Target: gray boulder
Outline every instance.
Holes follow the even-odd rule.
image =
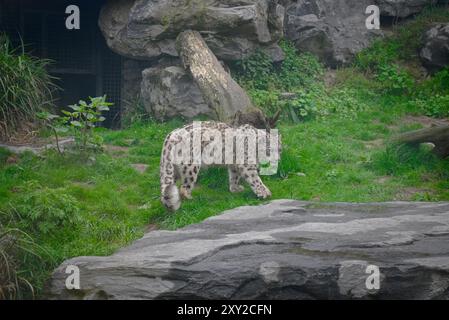
[[[203,114],[212,117],[213,113],[205,101],[201,92],[198,86],[184,68],[177,66],[170,66],[168,67],[157,67],[145,69],[142,73],[141,92],[142,101],[147,111],[159,120],[164,120],[175,117],[193,118]]]
[[[439,24],[434,26],[426,32],[423,38],[423,43],[424,45],[420,52],[420,57],[423,64],[431,73],[437,72],[449,65],[449,23],[445,24]]]
[[[382,33],[377,30],[368,30],[366,27],[366,20],[368,16],[365,13],[367,7],[372,4],[371,0],[300,0],[287,6],[286,11],[286,37],[294,42],[297,48],[301,51],[309,52],[319,57],[327,66],[334,67],[350,63],[356,53],[369,46],[375,36]]]
[[[108,46],[118,53],[129,58],[144,59],[155,59],[163,55],[176,56],[175,39],[180,32],[189,29],[200,31],[205,36],[206,40],[217,57],[227,60],[235,60],[240,59],[252,53],[255,49],[260,48],[272,54],[274,59],[279,59],[279,49],[275,43],[282,37],[284,12],[283,7],[277,4],[277,0],[227,0],[223,1],[207,0],[202,1],[180,0],[109,0],[103,7],[100,14],[99,25],[106,39]]]
[[[436,4],[439,0],[374,0],[379,7],[381,11],[381,15],[388,16],[392,17],[405,18],[411,15],[416,14],[420,12],[427,6]]]
[[[449,299],[449,203],[418,203],[398,202],[361,204],[339,203],[313,203],[288,200],[279,200],[265,205],[232,209],[198,224],[189,226],[176,231],[152,231],[133,244],[108,257],[78,257],[66,261],[57,268],[47,286],[47,298],[55,299],[253,299]],[[80,290],[67,290],[65,284],[67,276],[65,272],[68,265],[78,266],[80,271]]]

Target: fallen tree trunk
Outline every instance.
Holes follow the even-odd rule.
[[[422,143],[432,143],[436,146],[433,150],[434,153],[441,157],[445,157],[449,156],[449,126],[438,126],[405,133],[398,136],[392,142],[403,144],[418,145]]]
[[[255,107],[246,93],[230,75],[224,68],[207,45],[199,32],[188,30],[181,33],[177,39],[177,49],[186,70],[188,70],[199,87],[205,100],[214,111],[216,115],[216,120],[227,122],[232,122],[237,114],[243,115],[244,121],[258,127],[267,127],[267,122],[262,111]]]

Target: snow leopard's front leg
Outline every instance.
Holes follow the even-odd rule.
[[[239,184],[240,180],[241,177],[239,172],[239,168],[235,166],[230,166],[228,167],[229,185],[229,189],[231,193],[236,193],[241,192],[245,189],[244,188],[243,186]]]
[[[271,193],[269,189],[264,185],[258,174],[257,166],[253,165],[239,165],[239,171],[240,175],[250,186],[253,192],[260,198],[265,199],[271,197]]]
[[[180,167],[180,174],[181,184],[180,193],[183,198],[188,199],[192,199],[192,195],[191,194],[198,177],[200,167],[195,165],[184,165]]]

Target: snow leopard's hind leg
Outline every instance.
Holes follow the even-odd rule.
[[[256,195],[258,197],[264,199],[271,197],[271,192],[264,184],[260,178],[258,172],[256,165],[238,165],[240,175],[250,186],[252,190]]]

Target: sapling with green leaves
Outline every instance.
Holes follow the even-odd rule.
[[[88,143],[97,147],[102,144],[101,137],[94,134],[93,130],[97,124],[102,122],[106,119],[102,114],[102,112],[111,110],[108,107],[114,105],[106,101],[106,95],[101,97],[89,97],[89,103],[81,99],[78,104],[69,106],[72,111],[63,110],[62,113],[68,117],[70,126],[74,129],[76,139],[78,147],[83,150],[87,149]]]
[[[102,112],[111,110],[108,108],[114,104],[106,101],[106,96],[89,98],[89,103],[81,99],[78,104],[68,106],[72,111],[62,110],[62,116],[44,112],[39,113],[39,118],[45,121],[46,126],[50,129],[55,137],[57,150],[62,154],[62,151],[59,144],[59,135],[66,133],[71,129],[74,134],[77,147],[84,152],[88,149],[89,145],[97,148],[102,145],[102,140],[101,136],[95,134],[93,129],[97,126],[97,124],[102,122],[106,119],[102,114]]]

